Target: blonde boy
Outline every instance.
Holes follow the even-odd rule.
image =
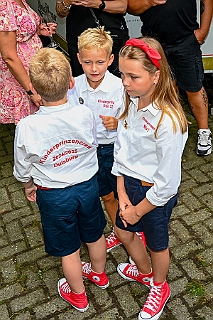
[[[114,57],[112,53],[112,48],[113,42],[109,33],[102,28],[89,28],[82,33],[78,38],[78,59],[85,73],[75,78],[75,87],[69,93],[69,97],[70,101],[87,106],[93,111],[95,117],[97,134],[98,146],[97,150],[99,166],[99,170],[97,174],[99,187],[99,194],[103,201],[114,227],[115,221],[115,217],[118,206],[117,195],[116,177],[111,174],[111,170],[113,162],[113,157],[114,143],[116,138],[118,118],[123,104],[123,87],[121,79],[110,73],[107,69],[113,61]],[[115,235],[113,231],[106,240],[107,252],[120,244],[119,240]]]
[[[92,113],[87,107],[71,105],[67,100],[68,89],[73,86],[73,80],[69,63],[63,54],[54,49],[43,48],[31,59],[30,68],[31,90],[37,92],[41,96],[43,103],[38,112],[21,120],[16,128],[14,154],[14,176],[23,183],[28,200],[37,202],[40,211],[46,252],[51,255],[61,257],[63,271],[65,278],[60,279],[58,283],[58,289],[60,296],[78,310],[82,312],[86,311],[88,307],[88,302],[83,282],[82,274],[101,288],[105,288],[110,284],[104,270],[106,259],[106,246],[103,232],[106,222],[99,198],[96,174],[98,167],[96,152],[97,145],[94,133],[95,127],[94,118]],[[85,242],[88,247],[91,263],[80,262],[80,253],[81,242]]]

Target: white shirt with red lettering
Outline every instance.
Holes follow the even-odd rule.
[[[121,113],[123,107],[124,101],[124,89],[122,84],[122,80],[114,75],[107,71],[102,81],[99,86],[95,89],[91,88],[88,82],[85,73],[75,78],[75,85],[73,89],[69,90],[68,98],[71,103],[75,105],[78,104],[84,105],[88,107],[93,111],[96,121],[96,127],[98,143],[101,144],[107,144],[114,143],[117,134],[117,130],[107,130],[103,124],[100,115],[109,116],[113,117],[118,118]]]
[[[177,124],[177,133],[174,132],[171,118],[166,113],[157,132],[157,138],[155,138],[154,133],[156,127],[159,121],[162,111],[158,109],[154,105],[150,104],[145,108],[138,110],[138,98],[132,99],[129,108],[127,118],[119,121],[118,128],[117,139],[114,148],[114,155],[115,159],[113,164],[112,173],[117,176],[125,175],[154,184],[146,193],[146,197],[153,205],[160,206],[164,205],[177,193],[181,178],[181,159],[185,144],[188,136],[188,132],[182,134],[180,130],[176,119],[174,119]]]
[[[14,175],[17,180],[23,182],[28,182],[32,177],[35,184],[45,187],[54,188],[62,188],[86,181],[95,175],[98,169],[97,154],[97,141],[95,127],[95,121],[93,113],[86,106],[77,106],[73,107],[68,103],[61,105],[48,107],[42,106],[35,114],[28,116],[20,121],[16,128],[14,144]]]

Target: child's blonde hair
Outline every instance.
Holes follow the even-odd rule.
[[[184,112],[180,103],[178,95],[171,76],[171,72],[165,55],[162,47],[156,39],[148,37],[142,37],[141,40],[150,47],[158,51],[161,57],[161,60],[159,60],[160,68],[159,67],[160,73],[158,83],[156,84],[153,92],[151,96],[151,102],[156,104],[157,108],[162,110],[162,114],[159,121],[155,131],[155,136],[165,114],[167,114],[171,118],[173,123],[174,131],[175,133],[177,130],[177,124],[175,119],[177,119],[180,129],[182,133],[186,132],[187,128],[187,120]],[[144,69],[149,72],[152,77],[158,69],[156,65],[152,62],[146,53],[141,48],[134,46],[124,46],[120,51],[119,56],[123,58],[136,60],[140,61]],[[126,104],[125,109],[123,113],[119,118],[125,118],[128,112],[130,100],[129,96],[126,92]]]
[[[98,50],[105,50],[110,56],[112,52],[113,41],[110,35],[110,32],[104,30],[104,26],[100,28],[89,28],[83,32],[81,34],[78,38],[78,51],[85,50],[89,50],[95,48]]]
[[[35,54],[31,60],[29,67],[29,73],[31,81],[33,86],[37,92],[45,101],[49,102],[53,102],[58,101],[64,98],[69,88],[72,75],[70,64],[64,55],[64,54],[53,48],[42,48]]]

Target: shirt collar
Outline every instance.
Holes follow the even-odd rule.
[[[82,92],[89,91],[97,91],[108,92],[109,84],[109,80],[110,82],[109,76],[110,74],[108,70],[107,70],[102,81],[99,86],[95,89],[91,88],[87,80],[86,74],[85,76],[84,74],[85,78],[84,76],[84,81],[82,81]]]
[[[148,106],[140,110],[142,112],[148,111],[154,116],[156,116],[159,112],[160,111],[162,110],[158,109],[155,103],[150,103]],[[134,104],[135,108],[138,108],[138,98],[136,98],[130,97],[131,102]]]
[[[67,101],[65,104],[54,106],[40,106],[39,110],[35,113],[49,114],[56,113],[60,113],[66,111],[68,111],[71,107],[69,103]]]

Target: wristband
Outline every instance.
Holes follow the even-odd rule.
[[[29,96],[33,95],[34,94],[31,90],[27,90],[29,91],[26,91]]]
[[[105,0],[101,0],[101,4],[99,6],[99,10],[103,11],[105,9],[106,5],[104,1]]]

